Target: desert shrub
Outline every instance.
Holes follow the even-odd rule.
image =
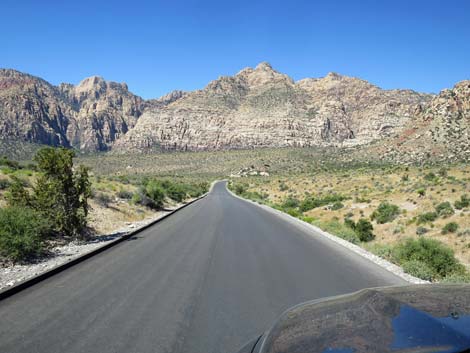
[[[129,200],[133,198],[134,193],[130,191],[126,190],[121,190],[117,192],[116,196],[119,198]]]
[[[186,184],[186,189],[187,193],[190,197],[195,198],[200,196],[209,191],[209,183],[207,182],[202,182],[198,183]]]
[[[343,203],[342,203],[338,201],[332,204],[334,205],[331,206],[331,210],[338,210],[343,208],[344,207]]]
[[[375,220],[378,224],[382,224],[387,223],[392,221],[400,214],[400,210],[398,206],[391,204],[387,202],[382,202],[378,207],[372,214],[371,216],[371,220]]]
[[[418,195],[422,197],[423,196],[425,195],[426,191],[424,188],[419,188],[417,191]]]
[[[31,194],[26,190],[19,179],[14,177],[7,196],[7,200],[10,206],[23,207],[30,207],[43,216],[56,234],[63,236],[79,236],[86,226],[86,220],[88,213],[88,199],[91,195],[91,185],[88,174],[88,168],[82,165],[74,168],[73,162],[74,152],[68,149],[47,147],[39,150],[34,158],[37,163],[37,168],[40,174],[36,181]]]
[[[7,157],[6,156],[2,156],[1,158],[0,156],[0,166],[5,166],[11,169],[11,170],[15,170],[20,168],[20,164],[16,161],[11,160]]]
[[[66,236],[78,236],[86,226],[86,220],[88,213],[88,199],[91,194],[91,185],[88,174],[89,169],[82,165],[74,168],[73,161],[75,154],[73,150],[68,149],[47,147],[39,150],[34,159],[36,161],[38,170],[40,174],[33,189],[33,199],[32,204],[34,209],[42,214],[49,222],[56,233]]]
[[[282,191],[286,191],[288,190],[288,186],[283,182],[282,181],[279,185],[279,190]]]
[[[417,224],[420,224],[427,223],[435,221],[438,217],[438,216],[437,212],[428,212],[418,215],[417,220]]]
[[[462,266],[455,257],[453,251],[448,247],[437,240],[421,237],[417,239],[412,239],[410,238],[397,245],[395,249],[395,258],[402,264],[409,261],[419,261],[425,263],[433,272],[433,279],[439,279],[455,272],[462,272]]]
[[[300,218],[302,215],[302,213],[298,210],[294,208],[287,208],[289,209],[285,209],[285,212],[290,215],[294,217]]]
[[[248,185],[243,183],[234,183],[232,188],[236,195],[242,195],[248,189]]]
[[[373,227],[371,223],[367,220],[361,217],[355,225],[354,230],[358,237],[360,241],[365,242],[371,241],[371,240],[375,239],[375,235],[373,233]]]
[[[463,273],[453,273],[447,276],[440,281],[442,283],[470,283],[470,273],[466,272],[461,272]]]
[[[375,243],[373,244],[369,244],[365,246],[367,250],[376,255],[380,257],[388,260],[394,262],[394,247],[393,245],[385,244]]]
[[[0,190],[4,190],[8,188],[10,185],[11,184],[9,180],[7,179],[2,179],[4,178],[0,179]]]
[[[466,229],[464,230],[457,233],[459,234],[456,234],[460,237],[466,236],[470,236],[470,229]]]
[[[445,168],[440,168],[438,172],[438,175],[445,178],[446,177],[448,176],[448,170]]]
[[[455,208],[460,210],[461,209],[468,208],[470,205],[470,198],[467,196],[469,195],[462,195],[460,199],[460,200],[455,201],[454,206]]]
[[[307,216],[303,216],[299,218],[305,222],[310,223],[311,223],[315,221],[315,218],[313,217]]]
[[[155,180],[150,180],[143,186],[142,191],[141,204],[148,207],[153,208],[162,208],[165,197],[165,192],[161,184]]]
[[[299,207],[300,201],[296,198],[292,197],[288,197],[283,201],[282,206],[282,207],[286,209],[295,208]]]
[[[344,222],[345,225],[353,230],[355,229],[356,225],[354,221],[350,218],[349,217],[345,217]]]
[[[458,230],[459,226],[456,222],[448,222],[443,228],[441,232],[443,234],[454,233]]]
[[[359,240],[354,230],[347,226],[337,220],[332,220],[330,221],[316,221],[312,224],[314,224],[325,231],[344,239],[354,244],[359,243]]]
[[[417,260],[411,260],[403,263],[402,266],[403,270],[407,273],[413,276],[424,280],[431,281],[434,277],[434,271],[424,262]]]
[[[255,191],[251,192],[252,191],[247,191],[243,193],[243,197],[254,201],[257,202],[261,203],[267,199],[268,198],[268,194],[263,193],[263,194],[260,193]]]
[[[12,181],[8,190],[6,194],[6,200],[10,206],[25,207],[31,207],[33,199],[29,192],[25,188],[23,181],[15,176],[12,176]]]
[[[131,202],[134,204],[140,204],[142,200],[142,194],[139,190],[139,192],[134,193],[132,197]]]
[[[166,191],[166,195],[171,199],[178,202],[182,202],[186,197],[187,195],[185,186],[181,184],[171,183],[167,186]]]
[[[22,261],[34,257],[40,253],[42,249],[44,240],[50,230],[46,220],[37,212],[29,208],[15,207],[0,208],[0,255],[13,261]]]
[[[450,202],[443,202],[439,204],[438,204],[435,209],[439,216],[446,218],[454,214],[455,213],[454,210],[451,205]]]
[[[420,236],[425,234],[429,232],[429,230],[427,228],[420,226],[416,228],[416,234]]]
[[[94,196],[94,200],[101,206],[107,208],[112,201],[112,199],[108,194],[102,193],[96,193]]]
[[[370,203],[371,201],[371,199],[361,196],[359,196],[355,198],[355,202],[360,203]]]
[[[437,178],[436,174],[432,173],[434,172],[431,172],[427,173],[424,177],[424,179],[427,181],[435,181]]]
[[[347,199],[345,196],[336,194],[330,194],[332,195],[327,195],[323,197],[317,198],[316,198],[312,196],[307,197],[300,203],[299,208],[302,212],[303,212],[319,207],[324,206],[329,204],[343,201]]]

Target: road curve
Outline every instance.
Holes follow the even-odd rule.
[[[45,353],[93,353],[148,353],[231,353],[266,329],[281,312],[291,306],[307,300],[350,292],[367,287],[405,283],[401,279],[324,237],[306,234],[304,229],[287,222],[275,214],[232,196],[227,191],[224,182],[218,182],[207,197],[185,208],[152,227],[107,251],[0,302],[0,352]]]

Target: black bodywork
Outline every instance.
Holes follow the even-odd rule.
[[[341,353],[364,352],[397,352],[418,353],[430,352],[453,353],[470,352],[470,285],[442,285],[434,284],[366,289],[352,294],[312,301],[294,307],[284,313],[269,331],[246,345],[239,353],[311,353],[318,352]]]

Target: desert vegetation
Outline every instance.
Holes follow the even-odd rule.
[[[231,179],[231,189],[242,196],[283,211],[362,247],[403,267],[406,272],[425,280],[451,282],[470,281],[469,269],[470,263],[470,204],[468,195],[470,190],[470,168],[466,165],[432,166],[374,165],[364,166],[340,164],[336,165],[324,163],[318,170],[266,177],[252,176]]]
[[[82,241],[91,235],[105,233],[120,223],[141,219],[157,211],[203,194],[208,191],[209,183],[204,181],[183,181],[144,176],[108,176],[94,175],[90,168],[76,162],[75,152],[69,149],[46,147],[37,150],[33,160],[28,162],[20,162],[4,157],[0,158],[0,262],[29,262],[47,254],[49,248],[58,244],[64,244],[71,241]]]

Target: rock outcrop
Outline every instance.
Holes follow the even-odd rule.
[[[126,84],[122,83],[108,82],[100,77],[94,76],[85,79],[76,86],[65,84],[60,85],[60,90],[64,96],[71,105],[74,111],[73,121],[67,133],[68,139],[71,145],[83,150],[96,150],[101,151],[108,150],[117,139],[125,134],[134,127],[138,119],[146,106],[145,101],[141,98],[130,93]]]
[[[116,142],[115,147],[117,151],[152,149],[156,148],[170,150],[205,150],[266,147],[345,145],[361,145],[393,134],[405,125],[419,105],[431,100],[431,96],[407,90],[384,91],[365,81],[332,73],[321,79],[306,79],[295,82],[288,76],[276,71],[267,63],[262,63],[255,68],[246,68],[233,77],[223,77],[211,82],[202,90],[188,93],[165,106],[149,107],[140,118],[134,129]]]
[[[99,77],[91,77],[84,80],[78,85],[62,84],[58,87],[54,86],[39,78],[12,70],[0,70],[0,134],[2,138],[16,139],[56,146],[75,147],[82,150],[93,151],[99,151],[108,150],[116,139],[128,132],[134,126],[147,104],[143,99],[132,94],[128,90],[127,85],[113,82],[108,82]]]
[[[130,151],[242,149],[264,147],[285,147],[330,146],[348,148],[368,146],[362,150],[381,159],[412,160],[435,156],[470,156],[469,142],[470,104],[470,81],[462,81],[450,90],[444,90],[438,95],[421,94],[410,90],[383,90],[363,80],[331,73],[322,78],[309,78],[297,81],[275,70],[267,63],[261,63],[255,68],[247,68],[232,76],[221,77],[211,82],[203,89],[190,92],[174,91],[160,98],[146,101],[130,92],[126,84],[106,81],[96,76],[85,79],[79,85],[64,84],[54,86],[39,78],[12,70],[0,70],[0,137],[59,146],[73,147],[85,151],[106,151],[112,149],[118,154]]]
[[[429,160],[440,161],[450,161],[463,160],[470,161],[470,80],[458,82],[452,89],[444,89],[427,104],[419,107],[410,121],[404,127],[396,137],[377,142],[375,146],[371,146],[371,154],[378,156],[382,159],[403,162],[412,162]]]
[[[70,118],[73,114],[70,106],[61,96],[59,89],[38,78],[12,70],[0,69],[0,137],[42,143],[55,146],[70,146],[67,136],[67,131],[70,124]]]

